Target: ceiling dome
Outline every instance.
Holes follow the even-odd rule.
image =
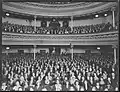
[[[30,2],[3,2],[3,10],[13,11],[15,12],[27,14],[33,15],[46,16],[67,16],[82,15],[92,13],[103,11],[105,11],[109,9],[114,6],[116,6],[117,3],[115,2],[82,2],[66,3],[53,3],[55,4],[48,3]]]

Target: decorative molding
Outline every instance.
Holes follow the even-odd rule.
[[[91,2],[80,2],[76,3],[64,4],[44,4],[38,3],[28,2],[23,3],[26,5],[26,4],[31,6],[38,7],[42,8],[40,7],[45,8],[71,8],[75,7],[73,8],[78,7],[82,7],[91,6],[89,5],[93,6],[95,4],[99,4],[103,2],[93,2],[95,3]]]
[[[105,10],[106,12],[106,9],[110,9],[111,7],[116,6],[116,2],[98,2],[90,3],[86,3],[86,5],[81,5],[80,3],[74,4],[72,6],[68,4],[67,5],[68,6],[70,7],[65,7],[66,5],[58,5],[54,6],[56,5],[42,4],[37,5],[34,3],[26,3],[28,2],[22,3],[24,2],[20,3],[6,2],[4,2],[3,5],[3,9],[21,13],[33,15],[44,16],[67,16],[80,15],[92,13],[98,12],[102,10],[103,11]],[[34,5],[31,5],[32,4]]]
[[[20,35],[22,34],[12,33],[3,33],[2,36],[3,39],[8,39],[11,40],[9,39],[14,40],[59,40],[57,41],[64,40],[71,40],[75,41],[75,40],[79,41],[84,40],[85,41],[86,39],[86,41],[101,40],[107,40],[105,39],[110,40],[116,40],[114,39],[118,38],[118,31],[112,31],[114,32],[99,33],[94,34],[90,34],[76,35],[42,35],[36,34],[38,35],[33,34],[35,35],[28,34],[24,34]]]
[[[112,32],[96,33],[92,34],[88,34],[72,35],[44,35],[36,34],[38,35],[34,34],[35,35],[30,34],[26,34],[12,33],[4,33],[3,31],[2,36],[2,45],[70,45],[70,43],[73,45],[114,45],[118,44],[118,31],[110,31]]]

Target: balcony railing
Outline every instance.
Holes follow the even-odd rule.
[[[25,40],[23,39],[28,40],[42,40],[40,39],[44,40],[46,39],[53,40],[69,40],[67,39],[76,40],[84,40],[82,39],[87,40],[100,39],[104,39],[102,40],[107,39],[108,39],[108,38],[112,40],[114,38],[118,37],[118,31],[112,31],[110,32],[97,33],[91,34],[83,34],[69,35],[47,35],[43,34],[45,35],[33,34],[22,34],[14,33],[2,32],[2,38],[5,39],[14,39],[21,40],[19,39]]]

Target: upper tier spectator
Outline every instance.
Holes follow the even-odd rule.
[[[73,31],[70,27],[64,28],[66,27],[51,28],[53,27],[36,27],[36,31],[34,30],[34,26],[23,25],[8,23],[9,22],[4,22],[2,26],[3,31],[6,32],[22,33],[39,34],[83,34],[94,33],[99,32],[112,31],[113,27],[112,26],[109,22],[106,24],[105,23],[92,25],[81,26],[73,27]]]

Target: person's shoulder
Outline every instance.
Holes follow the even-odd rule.
[[[37,91],[39,89],[36,87],[34,87],[34,91]]]
[[[55,88],[55,85],[53,85],[51,86],[52,92]]]
[[[37,91],[42,91],[42,87],[37,88],[39,89],[36,88]]]
[[[63,86],[62,91],[69,91],[69,88],[64,87]]]

